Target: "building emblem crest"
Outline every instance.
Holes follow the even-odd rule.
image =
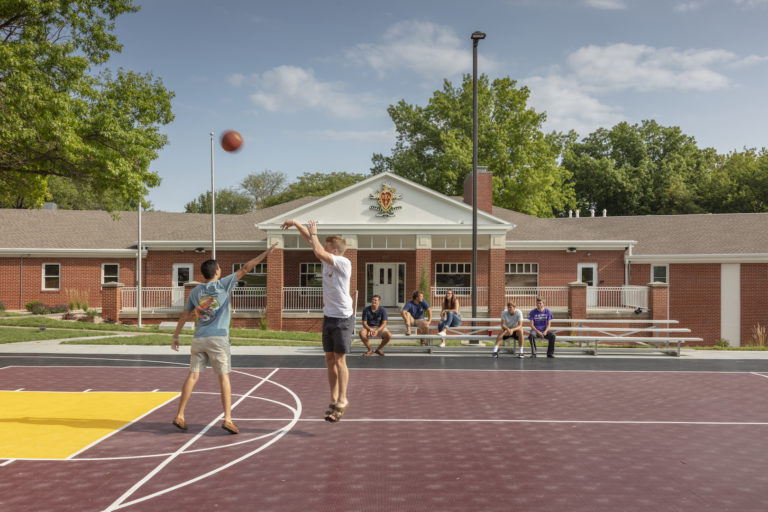
[[[376,201],[377,205],[370,206],[370,209],[377,210],[376,216],[390,217],[395,215],[395,211],[401,209],[401,206],[394,206],[395,201],[402,199],[402,194],[398,194],[394,188],[388,183],[383,183],[380,190],[377,190],[375,194],[370,194],[369,198]]]

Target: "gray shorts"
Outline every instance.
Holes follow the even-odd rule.
[[[324,316],[322,332],[322,341],[324,352],[332,352],[340,354],[346,354],[351,352],[351,341],[355,320],[354,314],[347,318],[337,318]]]
[[[202,373],[209,364],[217,374],[229,374],[231,370],[231,353],[230,348],[231,344],[228,336],[210,336],[206,337],[193,338],[191,345],[190,372]]]

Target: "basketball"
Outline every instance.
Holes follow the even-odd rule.
[[[221,137],[221,145],[224,150],[230,152],[237,151],[242,145],[243,139],[240,133],[236,131],[232,130],[227,130]]]

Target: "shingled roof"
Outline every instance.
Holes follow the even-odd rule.
[[[734,254],[768,254],[768,213],[761,213],[561,218],[542,219],[495,206],[491,214],[517,226],[506,234],[511,245],[518,241],[580,241],[633,240],[637,242],[633,249],[633,255]],[[137,234],[137,212],[118,212],[119,220],[114,220],[111,213],[99,211],[1,209],[0,214],[0,249],[51,249],[100,250],[135,249]],[[145,211],[142,216],[142,238],[146,241],[196,242],[210,240],[210,215]],[[317,199],[317,197],[307,197],[241,215],[216,215],[216,243],[258,241],[266,238],[266,233],[255,228],[255,224],[281,215]]]

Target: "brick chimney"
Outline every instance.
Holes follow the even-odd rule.
[[[484,211],[492,214],[493,188],[492,173],[487,170],[487,167],[483,167],[477,166],[477,202],[478,200],[477,208]],[[469,205],[472,205],[472,194],[473,179],[471,171],[464,181],[464,202]]]

